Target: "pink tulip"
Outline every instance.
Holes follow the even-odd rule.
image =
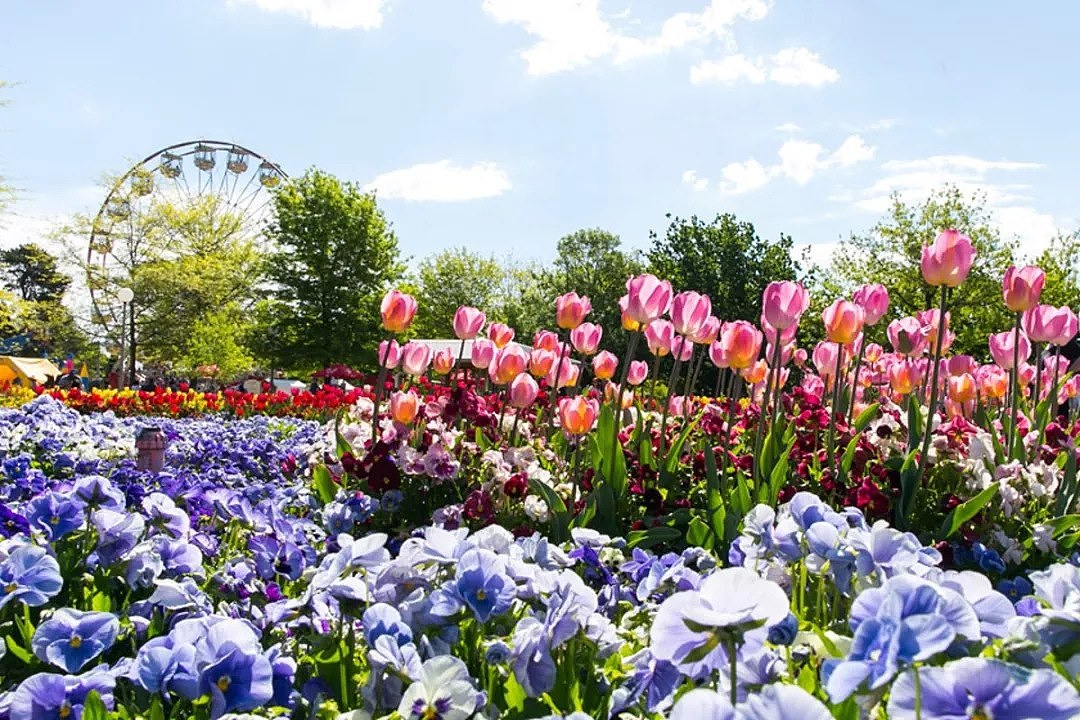
[[[496,350],[496,346],[492,341],[483,339],[475,339],[472,344],[470,359],[474,368],[481,370],[488,369]]]
[[[688,338],[681,336],[677,336],[673,339],[672,346],[672,351],[673,357],[677,357],[681,363],[689,361],[693,353],[693,344]]]
[[[806,350],[802,348],[798,348],[793,355],[793,361],[796,367],[801,368],[804,366],[808,359],[808,354]]]
[[[889,305],[889,297],[887,289],[880,284],[874,283],[864,285],[857,289],[853,296],[853,301],[863,309],[864,315],[864,323],[868,326],[875,326],[885,314]]]
[[[949,398],[957,403],[962,404],[972,401],[976,398],[977,390],[976,382],[972,375],[967,373],[963,373],[959,375],[949,377],[947,393]]]
[[[561,365],[557,364],[548,375],[546,379],[547,384],[551,387],[559,388],[576,386],[579,378],[580,372],[579,366],[573,362],[563,362]],[[554,377],[557,371],[559,378]]]
[[[420,398],[411,389],[405,392],[396,391],[392,394],[390,400],[390,413],[394,420],[403,425],[410,425],[416,417],[418,413],[420,405]]]
[[[1072,399],[1080,395],[1080,375],[1074,375],[1067,380],[1064,384],[1060,395],[1063,403],[1065,399]]]
[[[958,287],[966,278],[972,265],[976,252],[969,237],[954,229],[948,229],[939,234],[932,244],[923,248],[921,260],[921,270],[925,282],[932,286]]]
[[[401,358],[401,347],[394,339],[381,341],[378,348],[378,360],[384,368],[392,370],[396,368],[400,362]]]
[[[1076,318],[1075,314],[1067,307],[1058,308],[1048,305],[1038,305],[1024,312],[1022,319],[1022,327],[1033,342],[1045,342],[1064,345],[1076,334],[1075,327],[1063,343],[1054,342],[1064,337],[1071,324],[1075,326]]]
[[[488,328],[488,337],[495,345],[499,349],[506,347],[514,339],[515,333],[514,329],[502,323],[492,323]]]
[[[976,369],[975,378],[979,388],[980,395],[988,399],[1003,399],[1007,391],[1009,379],[1008,374],[1001,368],[996,365],[983,365]]]
[[[632,392],[626,393],[620,393],[620,388],[618,384],[609,381],[604,384],[604,394],[605,402],[613,403],[621,399],[621,408],[625,410],[633,405],[634,396]]]
[[[719,340],[712,343],[709,348],[709,358],[717,368],[723,369],[730,367],[728,355],[722,343]]]
[[[702,345],[710,345],[717,340],[722,327],[720,320],[714,316],[710,315],[698,330],[697,332],[690,336],[690,340],[695,344]]]
[[[432,360],[432,349],[426,344],[414,341],[410,341],[403,347],[402,351],[401,364],[404,371],[410,375],[418,377],[425,373]]]
[[[969,355],[956,355],[947,359],[946,366],[947,374],[954,377],[966,374],[974,376],[977,366],[975,359]]]
[[[838,353],[838,346],[833,342],[823,341],[818,343],[813,352],[812,357],[813,362],[818,374],[825,378],[831,378],[836,374]]]
[[[556,317],[558,327],[568,330],[572,330],[580,325],[592,308],[589,298],[585,296],[580,296],[575,292],[569,292],[556,299]]]
[[[1005,272],[1003,278],[1003,296],[1007,308],[1013,312],[1023,312],[1031,309],[1037,305],[1046,279],[1044,271],[1034,266],[1025,266],[1019,269],[1011,265]]]
[[[496,350],[488,367],[489,377],[495,385],[506,385],[519,375],[525,372],[529,362],[529,355],[522,346],[512,343]]]
[[[916,312],[916,317],[923,325],[923,329],[926,334],[929,352],[934,353],[937,349],[938,335],[940,328],[940,311],[937,307]],[[945,312],[945,334],[941,350],[942,354],[947,351],[955,339],[955,335],[949,330],[951,321],[951,313]]]
[[[640,385],[646,378],[648,374],[648,364],[644,361],[631,361],[627,371],[627,384],[634,386]]]
[[[842,344],[848,344],[853,342],[861,332],[863,324],[863,310],[858,304],[842,299],[838,299],[824,310],[822,317],[825,328],[827,341]]]
[[[582,396],[576,396],[561,399],[558,406],[560,425],[565,433],[569,435],[584,435],[593,429],[599,412],[599,402],[594,399],[588,399]]]
[[[906,395],[914,391],[922,380],[923,372],[920,363],[909,359],[901,359],[891,364],[888,369],[887,374],[892,389],[899,394]]]
[[[672,288],[670,282],[660,280],[652,274],[644,274],[629,279],[626,284],[627,290],[627,305],[625,311],[626,318],[643,326],[667,313],[672,301]]]
[[[509,388],[509,401],[512,407],[522,409],[528,407],[534,402],[539,392],[539,386],[532,376],[525,373],[517,375],[510,383]]]
[[[573,347],[580,353],[587,356],[590,356],[596,353],[603,334],[603,330],[601,326],[590,323],[581,323],[571,331],[570,336]]]
[[[481,331],[486,321],[486,317],[484,313],[477,308],[466,306],[461,306],[456,311],[453,320],[453,327],[456,337],[463,340],[476,338]]]
[[[1011,370],[1014,366],[1014,349],[1016,345],[1016,338],[1017,334],[1015,330],[1009,330],[1004,332],[990,335],[989,340],[989,349],[994,360],[1003,370]],[[1020,331],[1018,345],[1019,351],[1018,355],[1020,362],[1025,362],[1031,354],[1031,342],[1025,333]]]
[[[795,348],[793,343],[780,347],[779,367],[785,367],[792,359]],[[771,344],[767,344],[765,350],[764,358],[771,368],[776,360],[776,348]]]
[[[824,380],[819,376],[811,374],[805,374],[801,384],[802,389],[809,395],[817,397],[820,401],[824,396],[825,388]]]
[[[674,296],[671,308],[671,319],[676,333],[686,336],[693,336],[699,331],[711,314],[711,302],[708,296],[691,291],[683,291]]]
[[[621,324],[624,330],[628,332],[636,332],[641,329],[641,324],[630,316],[628,311],[629,299],[629,295],[623,295],[618,301],[621,315]]]
[[[797,325],[802,315],[809,306],[809,293],[801,284],[790,281],[774,281],[767,286],[763,294],[762,311],[763,318],[774,328],[781,331]]]
[[[437,374],[442,375],[446,375],[453,369],[456,359],[454,353],[448,348],[444,348],[434,354],[432,361],[432,370]]]
[[[757,361],[751,366],[740,371],[740,373],[744,379],[749,385],[753,386],[758,384],[764,382],[768,372],[768,367],[766,362],[762,359]]]
[[[1063,346],[1069,343],[1080,331],[1080,323],[1076,314],[1071,309],[1067,308],[1067,319],[1065,329],[1055,338],[1050,342],[1057,346]]]
[[[380,306],[382,325],[387,331],[394,333],[404,332],[411,324],[417,311],[417,302],[412,296],[396,290],[390,290],[384,297]]]
[[[866,345],[864,356],[866,362],[871,364],[876,363],[880,360],[883,354],[883,349],[881,345],[876,343],[870,343]]]
[[[556,353],[551,350],[537,348],[532,350],[530,354],[529,367],[529,373],[536,378],[541,378],[547,375],[552,369],[557,359]]]
[[[648,348],[651,353],[659,357],[663,357],[671,352],[674,339],[674,328],[671,322],[663,319],[655,319],[649,322],[645,329],[645,337]]]
[[[604,380],[609,380],[614,377],[616,371],[618,366],[618,358],[612,353],[605,350],[596,355],[592,361],[594,375],[597,379]]]
[[[559,344],[558,334],[547,330],[538,330],[534,335],[533,347],[546,350],[557,351]]]
[[[917,318],[909,316],[892,321],[887,328],[887,334],[895,352],[905,356],[914,357],[920,356],[926,351],[927,343],[927,334],[923,325]]]
[[[761,319],[762,332],[765,340],[770,343],[775,343],[778,335],[782,345],[786,345],[794,341],[798,330],[798,325],[792,325],[784,330],[780,331],[773,327],[763,315]]]
[[[668,405],[668,413],[674,417],[684,416],[687,400],[686,396],[677,395],[673,395],[669,398]]]

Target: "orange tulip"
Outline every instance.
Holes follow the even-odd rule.
[[[561,427],[567,434],[576,436],[583,435],[591,431],[599,414],[599,404],[597,400],[578,396],[560,399],[558,408]]]

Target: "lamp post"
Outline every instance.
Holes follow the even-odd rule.
[[[135,377],[135,327],[133,307],[131,305],[134,295],[130,288],[125,287],[118,290],[117,297],[122,303],[122,314],[120,330],[121,340],[120,363],[120,382],[122,388],[125,384],[134,385]],[[125,338],[128,332],[127,323],[130,314],[130,342],[126,348]],[[130,354],[130,367],[126,367],[126,349]]]

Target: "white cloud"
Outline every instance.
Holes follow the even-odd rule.
[[[722,169],[722,179],[720,185],[722,191],[728,194],[739,194],[755,190],[767,184],[773,172],[755,159],[751,159],[745,162],[738,162],[729,164]]]
[[[896,126],[899,122],[894,118],[883,118],[870,124],[868,129],[875,131],[884,131]]]
[[[998,226],[1005,239],[1020,239],[1020,253],[1030,261],[1035,261],[1057,233],[1061,225],[1051,214],[1041,212],[1030,206],[1007,206],[994,209],[994,215]]]
[[[467,167],[455,165],[448,158],[435,162],[418,164],[410,167],[391,171],[381,174],[363,187],[365,191],[375,190],[381,198],[416,201],[455,202],[494,197],[504,194],[512,188],[508,174],[493,162],[476,162]]]
[[[774,82],[785,85],[801,85],[818,86],[833,83],[839,80],[839,71],[821,62],[818,54],[804,47],[789,47],[781,50],[772,56],[769,74],[769,79]]]
[[[664,54],[683,47],[710,42],[728,36],[733,25],[740,20],[755,21],[766,17],[770,7],[769,0],[712,0],[702,12],[679,12],[667,18],[653,34],[631,35],[612,23],[618,20],[623,28],[637,25],[626,12],[606,16],[600,9],[600,0],[483,0],[483,10],[498,23],[519,25],[535,42],[520,53],[530,75],[541,76],[567,71],[606,57],[617,63]]]
[[[779,132],[790,133],[794,133],[799,132],[803,129],[800,126],[792,122],[788,122],[777,126],[773,128]]]
[[[683,183],[691,186],[694,191],[701,191],[706,190],[710,181],[706,178],[701,176],[694,170],[685,170],[682,175]]]
[[[721,191],[731,194],[739,194],[760,188],[776,177],[785,177],[803,186],[820,172],[836,167],[847,167],[871,160],[877,149],[867,144],[859,135],[851,135],[834,151],[830,153],[819,143],[797,139],[787,139],[777,151],[778,163],[766,167],[754,158],[748,160],[729,164],[722,169]]]
[[[358,29],[371,30],[381,26],[383,19],[383,9],[389,0],[229,0],[230,5],[244,4],[253,5],[267,12],[281,12],[301,17],[315,27],[338,29]]]
[[[758,85],[766,80],[766,72],[757,64],[748,59],[745,55],[738,53],[726,57],[718,61],[703,61],[691,67],[690,72],[690,81],[694,84],[716,83],[733,84],[745,80]]]
[[[695,84],[714,83],[733,84],[743,79],[759,85],[767,80],[782,85],[806,85],[815,87],[835,82],[839,79],[839,71],[821,62],[818,55],[803,47],[789,47],[778,51],[766,61],[760,58],[752,59],[741,53],[730,54],[719,60],[703,60],[690,69],[690,81]]]

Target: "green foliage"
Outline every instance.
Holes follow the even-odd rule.
[[[958,336],[951,350],[980,357],[987,356],[986,334],[1011,328],[1012,320],[1001,298],[1001,276],[1013,260],[1015,244],[1003,239],[994,224],[984,194],[965,195],[955,186],[946,186],[922,203],[909,205],[896,196],[886,217],[865,234],[854,234],[840,245],[834,256],[830,275],[824,285],[825,295],[850,294],[857,285],[879,281],[888,288],[891,299],[889,313],[883,322],[936,306],[935,290],[923,281],[920,267],[921,251],[942,229],[955,228],[969,235],[976,249],[977,255],[967,280],[950,295],[951,330]]]
[[[626,291],[625,283],[628,278],[642,272],[642,264],[636,255],[623,250],[619,236],[598,228],[578,230],[558,240],[555,261],[539,276],[539,284],[546,298],[546,313],[541,321],[548,327],[554,327],[554,300],[560,295],[572,291],[589,297],[593,308],[587,320],[603,326],[604,332],[602,347],[612,351],[621,357],[626,348],[628,337],[621,329],[620,312],[617,301]]]
[[[220,378],[231,378],[254,367],[255,361],[240,340],[249,324],[245,317],[246,313],[235,303],[223,308],[209,312],[196,323],[187,341],[180,363],[183,370],[192,372],[201,365],[217,365]]]
[[[259,351],[275,366],[299,369],[312,369],[341,361],[358,366],[373,366],[376,345],[381,337],[378,304],[385,289],[401,275],[397,239],[372,194],[365,193],[353,183],[345,182],[315,168],[289,181],[275,193],[276,218],[266,232],[277,249],[268,267],[274,290],[274,297],[259,310],[265,324],[256,335],[260,340]]]
[[[412,329],[412,335],[425,338],[453,338],[453,316],[458,307],[465,305],[476,307],[493,316],[497,315],[503,300],[501,294],[508,270],[493,257],[486,257],[462,247],[441,251],[422,260],[418,265],[413,282],[419,307]]]
[[[70,278],[58,269],[58,259],[34,243],[28,243],[0,251],[0,282],[7,289],[15,293],[24,301],[59,303],[71,282]]]
[[[1051,240],[1050,244],[1034,263],[1046,272],[1046,281],[1041,298],[1041,303],[1059,306],[1080,307],[1080,231],[1067,234],[1060,234]]]

